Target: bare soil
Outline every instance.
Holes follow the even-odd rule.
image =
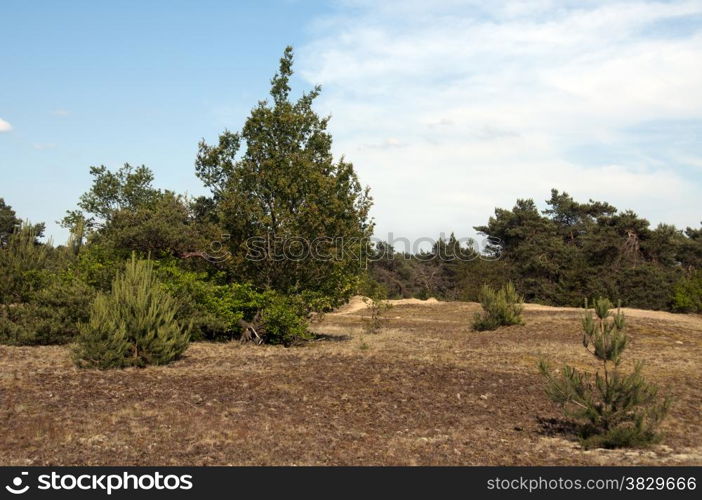
[[[386,313],[387,325],[379,334],[363,334],[362,323],[366,310],[360,297],[336,313],[328,314],[314,328],[320,339],[293,348],[200,342],[189,347],[184,358],[166,367],[106,371],[78,370],[71,364],[69,347],[0,347],[0,465],[586,465],[702,465],[702,360],[702,317],[625,309],[632,341],[625,368],[635,359],[645,360],[645,375],[675,397],[675,403],[663,427],[663,443],[644,450],[582,450],[556,406],[546,399],[536,365],[539,358],[594,369],[591,357],[582,347],[578,309],[526,306],[525,325],[478,333],[470,331],[470,322],[479,305],[471,303],[426,301],[399,301]]]

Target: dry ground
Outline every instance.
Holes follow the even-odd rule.
[[[323,337],[300,347],[288,348],[199,343],[191,346],[183,359],[169,366],[103,372],[73,368],[67,347],[0,347],[0,465],[213,465],[217,464],[290,465],[427,465],[702,464],[702,385],[702,317],[627,310],[632,341],[627,358],[646,360],[645,374],[675,396],[676,401],[664,427],[664,443],[647,450],[581,450],[574,439],[560,430],[558,409],[545,398],[535,364],[540,356],[589,368],[592,360],[580,344],[579,310],[527,305],[524,325],[482,333],[469,331],[470,319],[479,306],[469,303],[403,301],[389,311],[387,328],[375,335],[362,334],[363,308],[357,300],[313,327]]]

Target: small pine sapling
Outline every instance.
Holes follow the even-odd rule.
[[[568,365],[564,365],[559,374],[555,374],[549,364],[542,360],[538,366],[546,381],[546,394],[563,408],[565,416],[581,423],[579,431],[582,444],[586,448],[602,447],[608,448],[645,446],[660,441],[660,435],[656,430],[669,409],[671,400],[667,397],[660,399],[657,386],[647,382],[642,375],[642,362],[635,362],[633,373],[625,374],[620,371],[622,355],[630,339],[624,332],[626,318],[619,307],[615,314],[610,310],[613,306],[609,300],[600,298],[594,301],[593,311],[587,310],[582,319],[583,345],[601,364],[602,370],[596,372],[593,376]]]

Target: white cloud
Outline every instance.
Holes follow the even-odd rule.
[[[42,151],[52,149],[56,147],[56,143],[36,143],[32,145],[33,149],[37,150],[38,151]]]
[[[702,1],[660,2],[485,2],[450,0],[431,2],[415,0],[392,2],[352,1],[337,16],[318,21],[316,40],[299,50],[302,76],[325,87],[319,105],[322,111],[334,114],[330,127],[337,151],[355,163],[363,181],[371,185],[375,199],[379,235],[390,230],[412,236],[449,229],[465,234],[474,225],[483,224],[496,206],[511,207],[517,197],[548,198],[551,186],[565,190],[580,199],[604,199],[623,209],[632,208],[652,220],[695,225],[702,208],[701,185],[688,180],[679,165],[661,161],[636,148],[635,143],[644,139],[631,130],[648,122],[702,121],[702,27],[688,32],[676,31],[674,23],[702,14]],[[627,156],[593,164],[581,150],[591,148],[602,155],[626,145]],[[664,145],[671,158],[699,158],[702,152],[684,149],[692,145]]]
[[[55,116],[66,117],[64,116],[68,116],[72,113],[70,111],[62,108],[59,108],[52,111],[51,114]]]
[[[0,118],[0,133],[4,132],[8,132],[12,130],[13,128],[10,123]]]

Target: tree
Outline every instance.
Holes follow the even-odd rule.
[[[641,373],[643,364],[636,363],[633,373],[623,374],[619,369],[623,353],[629,342],[629,337],[624,333],[625,321],[624,314],[619,310],[614,314],[610,311],[612,304],[608,299],[597,299],[594,303],[594,312],[587,311],[582,320],[583,332],[583,345],[602,365],[602,370],[595,373],[594,378],[568,365],[564,365],[559,376],[555,375],[549,365],[542,360],[539,365],[540,371],[546,380],[546,394],[562,407],[565,415],[584,423],[580,426],[580,436],[585,447],[601,447],[610,448],[648,445],[661,439],[656,429],[670,408],[670,400],[666,397],[661,402],[656,386],[646,382]]]
[[[78,204],[79,210],[69,212],[61,223],[66,227],[70,227],[72,233],[71,244],[74,253],[78,253],[86,237],[93,244],[99,244],[122,259],[134,251],[143,256],[151,255],[155,258],[167,256],[178,256],[190,251],[203,251],[220,232],[213,228],[211,223],[197,221],[191,201],[171,191],[157,189],[152,186],[154,175],[147,166],[134,167],[126,164],[114,172],[103,166],[89,168],[94,180],[90,190],[82,195]]]
[[[62,226],[71,228],[78,223],[84,223],[88,230],[101,227],[109,222],[114,214],[121,210],[131,210],[151,204],[158,198],[160,191],[152,186],[154,178],[153,172],[147,167],[143,165],[135,168],[127,163],[113,173],[103,165],[90,167],[90,173],[93,177],[93,182],[90,190],[82,195],[78,204],[79,210],[69,211],[62,221]]]
[[[553,189],[546,209],[540,213],[532,200],[518,200],[513,210],[497,209],[486,226],[476,226],[476,230],[494,238],[500,244],[487,248],[495,257],[499,256],[509,270],[511,277],[523,292],[527,300],[556,305],[577,305],[582,296],[608,296],[620,299],[628,306],[661,309],[670,308],[673,284],[679,279],[682,272],[681,263],[694,262],[694,240],[672,226],[662,224],[651,230],[649,222],[630,210],[620,212],[609,203],[590,200],[586,203],[577,202],[567,193]]]
[[[178,358],[188,347],[191,325],[177,321],[178,304],[155,277],[152,261],[138,260],[133,254],[124,271],[114,279],[111,294],[99,294],[91,306],[89,321],[81,327],[74,353],[74,358],[78,366],[104,369],[166,364]]]
[[[286,47],[278,71],[271,81],[271,101],[261,101],[252,111],[240,133],[223,132],[215,146],[200,142],[196,163],[196,174],[212,192],[214,205],[228,238],[227,243],[232,257],[228,264],[237,276],[284,293],[314,292],[329,298],[331,304],[336,304],[350,296],[361,274],[373,225],[369,218],[371,200],[367,189],[361,187],[352,164],[342,159],[334,161],[331,150],[332,139],[327,130],[329,117],[319,117],[311,106],[321,90],[318,85],[295,101],[290,98],[293,57],[292,47]]]
[[[33,293],[40,288],[45,277],[46,269],[50,266],[51,254],[49,246],[37,242],[40,225],[34,225],[27,223],[22,225],[10,235],[5,246],[0,248],[0,303],[9,304],[27,302]]]
[[[564,271],[570,267],[565,264],[577,250],[566,246],[560,233],[558,223],[540,214],[533,200],[519,199],[512,210],[495,209],[495,216],[490,217],[488,224],[484,226],[476,226],[475,230],[488,236],[499,242],[499,246],[488,247],[494,256],[505,260],[509,263],[513,280],[524,293],[525,299],[529,301],[539,301],[556,304],[562,299],[563,292],[560,286],[565,277]]]
[[[521,313],[523,309],[523,299],[517,292],[513,284],[509,282],[498,291],[486,285],[482,288],[479,298],[481,305],[483,309],[482,313],[476,313],[474,317],[473,328],[477,331],[494,330],[501,326],[519,325],[523,324]]]
[[[135,251],[142,255],[150,255],[155,258],[170,256],[180,256],[188,252],[205,250],[218,233],[205,224],[198,224],[193,214],[188,200],[170,191],[165,191],[154,196],[154,200],[148,204],[129,209],[123,208],[114,212],[109,221],[95,237],[94,241],[108,246],[123,253]],[[210,231],[210,239],[203,234]]]
[[[0,198],[0,247],[4,247],[6,245],[11,234],[15,233],[21,224],[21,220],[17,218],[15,212],[10,206],[6,204],[3,198]]]

